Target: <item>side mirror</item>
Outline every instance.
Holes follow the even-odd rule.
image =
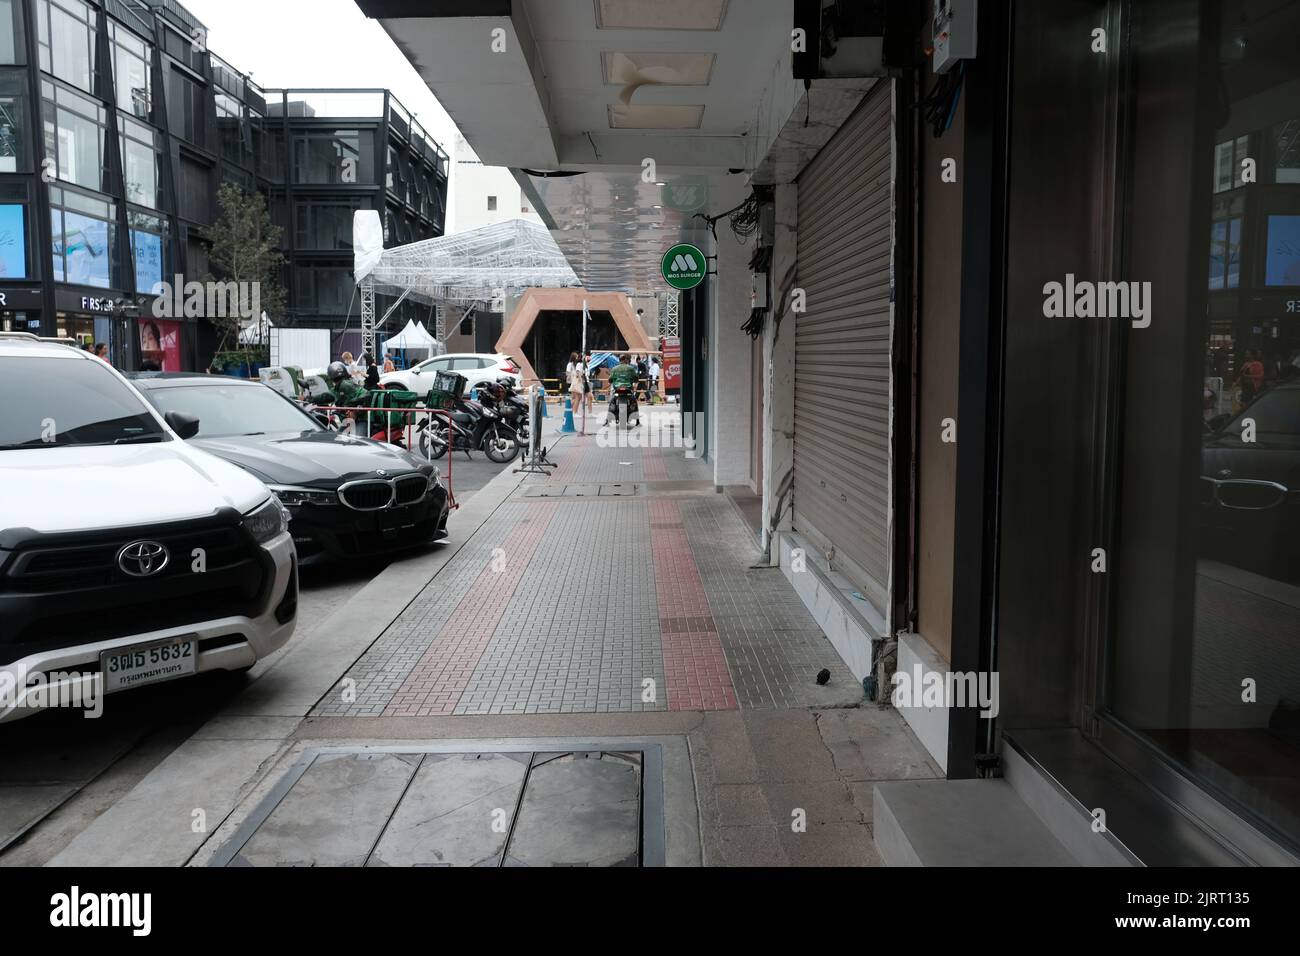
[[[176,411],[169,411],[164,416],[164,420],[181,439],[190,439],[198,433],[200,421],[197,417]]]
[[[1210,432],[1217,434],[1225,428],[1232,420],[1232,415],[1225,413],[1214,416],[1210,419],[1206,423]]]

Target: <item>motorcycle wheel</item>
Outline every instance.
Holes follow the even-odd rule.
[[[425,457],[431,460],[440,459],[447,451],[446,430],[435,426],[421,430],[418,443],[420,453]]]
[[[495,427],[494,427],[484,435],[483,449],[488,459],[495,463],[502,464],[510,462],[519,454],[520,448],[514,436],[504,435]]]

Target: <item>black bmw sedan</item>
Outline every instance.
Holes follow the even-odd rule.
[[[161,413],[178,412],[198,419],[198,430],[191,443],[252,473],[270,487],[291,513],[290,529],[300,555],[352,556],[387,552],[445,538],[449,499],[436,467],[394,446],[327,430],[291,400],[263,384],[217,375],[190,373],[140,373],[129,377],[137,388]]]

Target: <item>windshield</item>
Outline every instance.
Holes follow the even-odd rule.
[[[1243,429],[1248,421],[1254,422],[1254,441],[1262,445],[1279,446],[1290,448],[1300,446],[1300,388],[1287,387],[1273,389],[1266,392],[1244,410],[1224,428],[1219,438],[1232,438],[1240,442]]]
[[[199,418],[198,438],[219,438],[236,436],[279,433],[297,433],[320,430],[320,426],[296,405],[267,386],[232,383],[228,385],[173,386],[145,389],[146,396],[162,413],[175,411]]]
[[[163,441],[171,439],[135,393],[101,362],[81,359],[55,359],[30,356],[0,356],[0,402],[4,410],[0,417],[0,449]]]

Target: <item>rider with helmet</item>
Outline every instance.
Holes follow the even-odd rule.
[[[340,406],[355,405],[365,405],[368,395],[367,390],[356,383],[352,378],[347,366],[342,361],[334,361],[326,368],[326,378],[335,395],[335,403]]]

